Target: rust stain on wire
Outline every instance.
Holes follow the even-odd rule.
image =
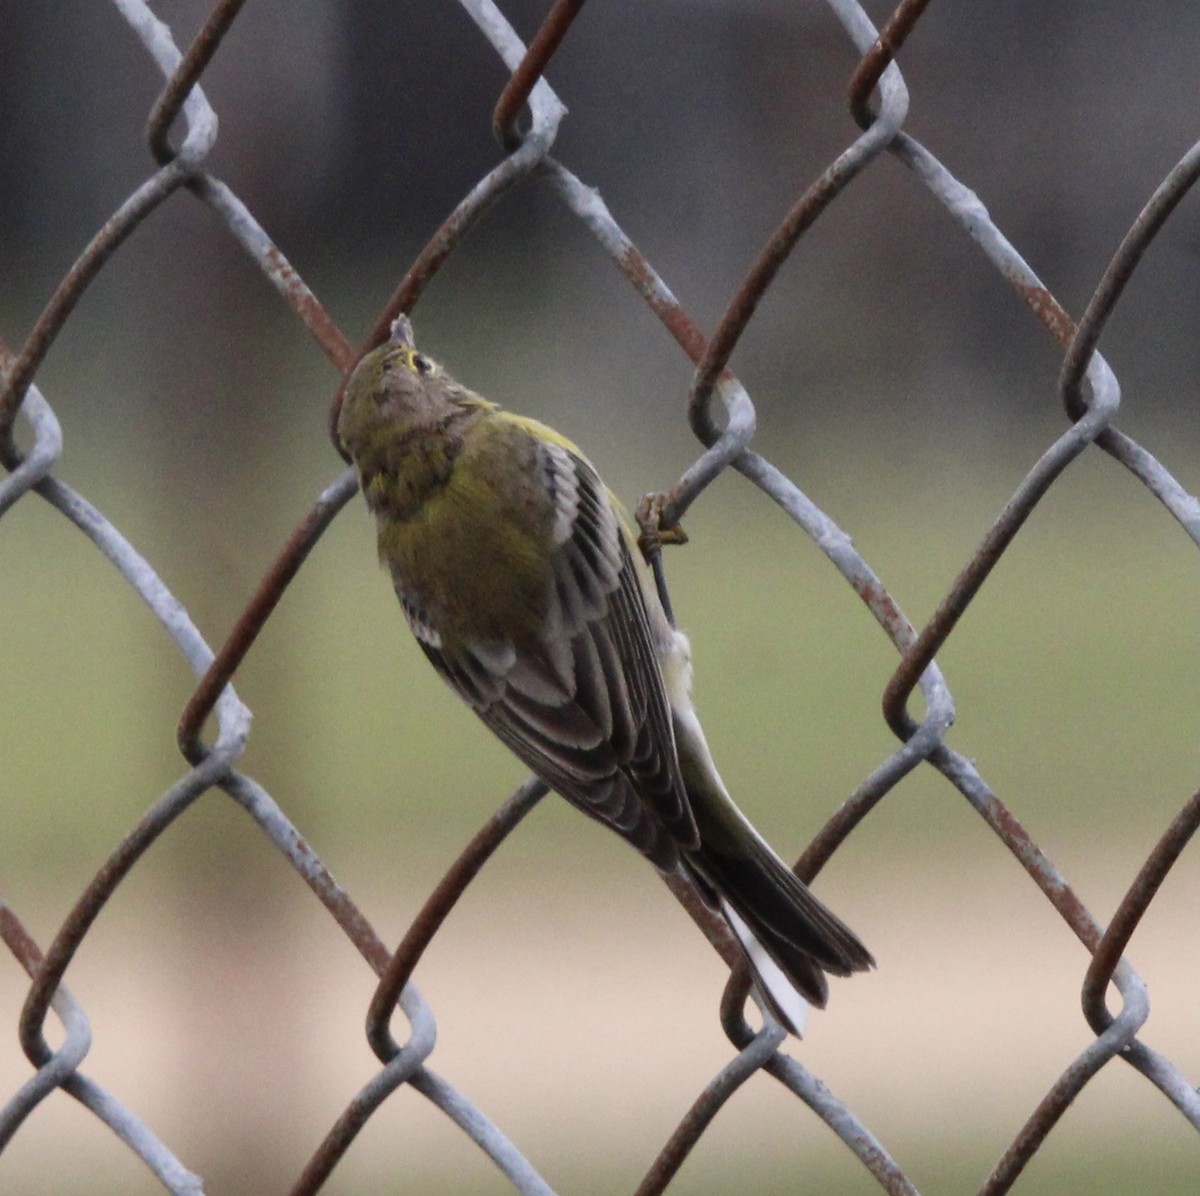
[[[288,304],[304,323],[340,374],[344,377],[350,373],[358,358],[342,332],[323,305],[315,297],[294,267],[275,246],[271,245],[266,251],[263,267],[268,276],[285,294]]]
[[[1076,333],[1076,323],[1045,287],[1029,284],[1017,284],[1017,290],[1030,308],[1059,344],[1066,348],[1070,344]]]
[[[928,6],[929,0],[901,0],[880,33],[871,49],[864,55],[852,76],[848,91],[851,111],[860,126],[866,128],[874,119],[869,109],[869,99],[883,72],[894,59]]]
[[[94,278],[117,250],[153,209],[187,181],[187,173],[173,164],[163,169],[135,193],[119,212],[107,221],[63,279],[33,328],[10,370],[0,401],[0,458],[10,470],[19,459],[11,440],[12,425],[26,391],[50,346]]]
[[[1200,826],[1200,791],[1196,791],[1184,806],[1161,837],[1127,892],[1098,944],[1093,945],[1094,954],[1083,983],[1082,1004],[1088,1022],[1097,1034],[1105,1032],[1113,1020],[1105,1005],[1105,992],[1130,939],[1170,871]]]
[[[521,139],[516,130],[516,121],[534,86],[543,75],[551,59],[583,6],[585,0],[555,0],[550,11],[530,43],[525,56],[502,91],[493,111],[492,124],[494,134],[506,152],[513,152],[520,144]]]
[[[436,886],[412,923],[391,959],[371,1002],[367,1019],[368,1040],[380,1061],[389,1062],[396,1050],[388,1026],[402,989],[408,982],[422,954],[468,886],[500,845],[549,790],[541,781],[531,778],[518,789],[475,835]]]
[[[631,244],[624,249],[618,260],[620,268],[693,363],[699,364],[707,350],[708,343],[704,335],[681,305],[671,297],[664,296],[657,286],[657,276],[639,249]],[[727,370],[722,376],[729,377]]]
[[[0,937],[14,957],[32,977],[42,961],[42,953],[36,942],[26,929],[14,911],[5,902],[0,902]]]
[[[245,0],[221,0],[212,11],[181,61],[153,108],[147,122],[145,134],[153,156],[160,165],[166,165],[175,156],[168,140],[169,131],[189,93],[209,64],[225,35],[240,12]]]
[[[314,507],[292,534],[278,557],[261,582],[255,594],[189,700],[181,717],[177,731],[177,740],[184,757],[196,765],[207,756],[198,738],[204,722],[212,711],[220,694],[248,652],[288,586],[330,522],[353,493],[355,488],[346,480],[339,488],[336,484]]]

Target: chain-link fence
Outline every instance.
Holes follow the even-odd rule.
[[[822,551],[893,643],[900,661],[883,694],[884,717],[899,744],[834,812],[795,866],[809,882],[908,773],[933,769],[971,806],[1091,957],[1079,978],[1089,1038],[1082,1049],[1064,1046],[1057,1077],[1021,1124],[1005,1132],[1003,1152],[979,1191],[1008,1191],[1055,1133],[1068,1108],[1099,1074],[1126,1067],[1159,1093],[1166,1116],[1200,1131],[1200,1094],[1183,1069],[1197,1061],[1167,1058],[1139,1037],[1149,1011],[1149,986],[1126,959],[1126,948],[1200,821],[1200,791],[1188,798],[1136,872],[1107,924],[1092,912],[971,760],[945,742],[957,708],[936,659],[1035,508],[1089,450],[1101,449],[1152,494],[1191,542],[1200,546],[1200,504],[1150,449],[1116,428],[1121,388],[1096,344],[1141,260],[1200,172],[1200,145],[1190,149],[1149,196],[1075,321],[991,218],[985,202],[907,131],[909,92],[897,55],[923,17],[926,3],[903,0],[878,31],[855,0],[827,0],[827,9],[862,59],[849,82],[849,108],[860,129],[795,200],[734,291],[711,336],[706,336],[595,189],[555,153],[567,113],[547,74],[584,1],[556,0],[526,47],[492,0],[459,0],[475,27],[454,36],[484,38],[512,76],[496,99],[491,124],[504,156],[470,188],[408,269],[362,343],[378,344],[396,313],[410,312],[470,232],[486,228],[497,199],[518,188],[549,197],[594,239],[628,284],[628,303],[644,303],[695,370],[685,410],[704,451],[663,496],[663,523],[673,526],[724,470],[737,470]],[[379,979],[367,1016],[367,1038],[381,1065],[348,1102],[290,1190],[318,1192],[380,1109],[405,1086],[419,1093],[478,1146],[519,1192],[552,1191],[532,1161],[452,1083],[431,1068],[438,1023],[411,977],[451,910],[545,792],[538,782],[523,783],[465,847],[392,951],[262,784],[236,767],[250,739],[250,711],[229,684],[306,558],[356,491],[349,471],[326,487],[256,591],[233,631],[215,653],[149,558],[59,472],[66,433],[36,379],[88,290],[157,210],[195,196],[261,270],[341,375],[360,355],[242,198],[213,169],[218,122],[201,85],[242,13],[238,0],[217,4],[188,48],[141,0],[112,1],[167,81],[145,129],[156,167],[119,205],[66,274],[20,349],[5,349],[0,441],[7,473],[0,485],[0,514],[8,516],[40,499],[81,532],[147,605],[200,682],[181,719],[177,740],[188,765],[83,887],[52,935],[39,944],[25,927],[18,893],[0,905],[0,930],[13,958],[32,978],[18,1025],[29,1077],[16,1091],[1,1093],[0,1148],[13,1142],[42,1103],[73,1098],[109,1127],[170,1192],[199,1192],[204,1187],[156,1129],[154,1111],[107,1089],[85,1066],[96,1027],[68,988],[75,959],[114,896],[161,834],[195,803],[228,794],[280,851]],[[1063,352],[1059,394],[1068,422],[1017,486],[923,627],[914,625],[846,532],[759,451],[755,404],[730,367],[731,356],[796,247],[831,206],[848,202],[858,182],[891,160],[939,205],[939,237],[968,237],[998,278],[1016,291]],[[756,1030],[745,1020],[747,986],[735,973],[720,1009],[733,1054],[680,1120],[637,1189],[642,1195],[665,1190],[720,1111],[757,1072],[769,1075],[827,1125],[879,1185],[893,1193],[916,1192],[915,1180],[868,1123],[803,1064],[804,1051],[771,1022]],[[38,794],[5,793],[4,821],[19,819]],[[904,1088],[885,1057],[874,1061],[879,1085]],[[729,951],[719,929],[699,915],[719,950]],[[867,928],[863,933],[882,960],[889,952]],[[6,552],[3,568],[11,574],[25,563]],[[604,96],[579,96],[574,104],[603,106]],[[1016,1018],[1039,1016],[1037,997]],[[1111,985],[1118,995],[1115,1013],[1105,1003]]]

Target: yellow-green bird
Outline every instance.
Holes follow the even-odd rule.
[[[726,920],[747,956],[761,996],[788,1030],[801,1034],[809,1003],[823,1008],[829,995],[825,973],[843,976],[873,967],[873,958],[853,932],[821,904],[766,843],[734,804],[717,772],[690,699],[691,666],[688,639],[671,626],[638,555],[632,532],[592,465],[570,441],[536,421],[509,413],[466,388],[415,347],[409,322],[400,318],[389,341],[363,357],[347,383],[337,422],[337,438],[356,466],[365,500],[377,519],[379,560],[388,568],[412,632],[439,674],[528,768],[584,813],[615,830],[666,874],[682,869]]]

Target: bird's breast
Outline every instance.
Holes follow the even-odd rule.
[[[550,550],[551,512],[526,475],[492,477],[460,459],[444,484],[429,489],[401,516],[394,511],[377,509],[379,556],[389,568],[398,592],[450,648],[462,643],[519,642],[534,639],[543,624],[553,584]]]

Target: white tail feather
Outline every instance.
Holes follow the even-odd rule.
[[[745,922],[723,898],[720,903],[722,913],[746,954],[756,979],[763,991],[763,995],[789,1031],[797,1037],[802,1037],[806,1027],[810,1005],[800,994],[773,960]]]

